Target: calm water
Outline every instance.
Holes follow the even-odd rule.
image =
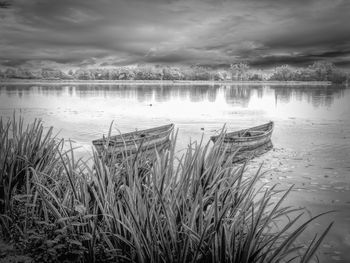
[[[329,235],[323,244],[320,256],[321,262],[350,262],[350,196],[350,88],[330,86],[282,86],[278,85],[188,86],[78,85],[50,86],[26,85],[0,85],[0,116],[6,117],[12,116],[14,110],[21,111],[27,120],[42,118],[46,126],[54,126],[60,137],[70,138],[80,145],[79,154],[88,156],[91,151],[91,140],[98,138],[108,132],[109,125],[114,121],[114,129],[123,132],[152,127],[173,122],[179,130],[178,149],[182,149],[192,140],[199,140],[203,134],[205,140],[220,130],[225,123],[229,131],[260,124],[272,120],[276,123],[272,139],[274,146],[273,150],[253,161],[250,168],[255,169],[262,161],[267,172],[260,180],[268,185],[279,183],[283,189],[295,183],[295,191],[290,195],[288,203],[298,206],[306,206],[312,215],[331,210],[338,211],[319,220],[311,225],[311,230],[318,230],[334,219],[335,224]]]

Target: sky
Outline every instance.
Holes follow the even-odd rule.
[[[350,5],[349,0],[180,0],[0,0],[0,29],[0,63],[9,65],[29,61],[38,61],[47,60],[61,63],[86,64],[99,62],[105,65],[153,64],[224,65],[244,61],[252,66],[266,67],[284,64],[297,65],[307,65],[317,60],[328,60],[341,67],[350,67],[350,27],[349,23]]]

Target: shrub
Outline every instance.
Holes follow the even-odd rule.
[[[296,73],[294,69],[287,65],[283,65],[283,66],[278,67],[275,69],[273,74],[271,75],[270,80],[285,81],[292,81],[296,80]]]

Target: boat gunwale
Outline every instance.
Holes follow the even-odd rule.
[[[143,153],[161,149],[167,146],[170,146],[171,142],[170,140],[166,140],[166,141],[161,143],[150,145],[147,147],[141,147],[140,149],[137,147],[119,151],[116,148],[118,147],[114,147],[112,151],[108,152],[109,155],[116,155],[117,157],[124,156],[128,156],[133,155],[139,152]]]
[[[255,141],[266,137],[273,132],[273,129],[267,131],[262,134],[254,136],[246,137],[225,137],[224,139],[224,143],[235,142],[246,142]]]
[[[124,146],[128,144],[133,144],[138,142],[148,140],[153,138],[151,137],[162,137],[164,136],[159,136],[164,134],[166,135],[171,133],[171,132],[174,128],[174,124],[172,123],[170,124],[164,125],[152,128],[125,133],[124,134],[114,135],[109,137],[98,139],[92,141],[93,145],[97,146],[101,146],[106,144],[108,140],[109,144],[108,146]],[[124,138],[129,136],[133,134],[142,133],[147,133],[145,134],[159,130],[161,131],[159,133],[146,136],[140,138],[132,139],[127,139],[125,140]]]
[[[254,141],[265,137],[270,135],[273,131],[274,126],[274,122],[273,121],[269,121],[269,122],[264,124],[236,131],[224,134],[224,138],[223,139],[224,143],[245,142],[250,141]],[[244,132],[251,130],[264,129],[262,128],[266,128],[266,130],[262,130],[263,133],[258,135],[254,135],[247,137],[239,137],[237,136],[233,137],[234,135],[238,135],[239,133]],[[215,142],[221,135],[214,135],[216,136],[211,136],[210,139]]]

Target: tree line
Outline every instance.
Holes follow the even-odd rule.
[[[20,67],[16,68],[10,67],[0,71],[0,78],[5,79],[33,79],[56,80],[172,80],[217,81],[314,81],[330,81],[334,83],[341,83],[345,82],[349,79],[349,75],[339,69],[333,63],[320,61],[322,62],[316,62],[307,67],[300,67],[296,68],[288,65],[279,66],[270,71],[266,71],[253,69],[246,63],[235,63],[224,69],[215,69],[199,66],[153,66],[149,65],[91,68],[81,68],[66,70],[51,68],[33,69]]]

